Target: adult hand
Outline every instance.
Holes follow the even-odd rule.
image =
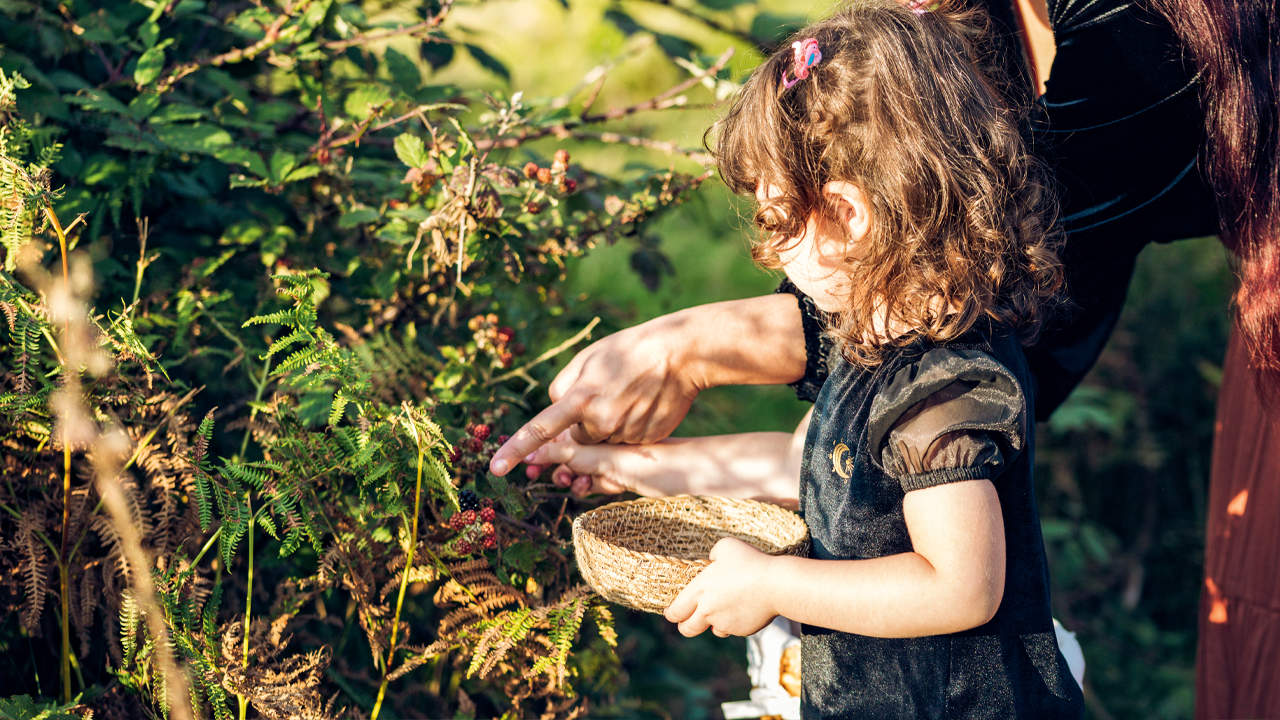
[[[700,389],[685,366],[685,349],[690,341],[681,334],[686,325],[680,313],[664,316],[603,338],[579,352],[557,376],[548,389],[553,403],[516,431],[491,459],[490,468],[495,475],[504,475],[546,443],[570,428],[577,442],[648,443],[667,438],[683,419]],[[534,475],[542,468],[535,466],[531,470]]]
[[[767,565],[771,557],[739,539],[726,537],[716,543],[709,554],[710,564],[684,588],[664,612],[664,618],[678,625],[679,633],[691,638],[710,628],[717,637],[751,635],[770,623],[777,614],[765,601],[768,594],[760,584],[770,582]]]

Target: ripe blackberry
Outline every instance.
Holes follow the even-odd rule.
[[[479,507],[479,499],[473,490],[462,490],[459,494],[459,503],[462,510],[477,510]]]

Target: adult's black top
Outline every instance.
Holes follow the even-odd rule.
[[[1032,151],[1045,160],[1056,177],[1066,244],[1063,255],[1070,306],[1049,322],[1037,343],[1026,351],[1035,380],[1037,416],[1047,418],[1095,362],[1121,311],[1138,253],[1148,243],[1216,234],[1218,225],[1213,193],[1197,166],[1205,130],[1194,69],[1169,23],[1149,6],[1149,0],[1048,0],[1049,20],[1055,36],[1056,54],[1044,95],[1039,99],[1028,130]],[[1011,0],[977,0],[991,15],[995,32],[995,52],[1011,78],[1028,77]],[[796,388],[801,397],[812,400],[822,383],[823,357],[811,358],[809,370]],[[810,309],[805,333],[816,348],[817,327]]]

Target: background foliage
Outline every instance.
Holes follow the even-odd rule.
[[[542,483],[502,482],[483,473],[487,454],[542,403],[545,381],[583,339],[689,304],[766,292],[776,281],[749,266],[735,204],[705,174],[695,149],[715,103],[783,32],[822,8],[780,3],[601,0],[481,2],[37,2],[2,0],[0,63],[15,104],[0,104],[0,193],[6,266],[0,282],[8,344],[1,397],[4,475],[0,511],[0,669],[0,717],[59,717],[91,707],[99,717],[137,717],[162,711],[167,647],[188,670],[197,715],[284,717],[574,716],[708,717],[746,691],[742,641],[685,640],[659,620],[611,609],[579,591],[573,572],[567,520],[583,507]],[[1095,373],[1041,432],[1039,478],[1058,617],[1079,633],[1087,656],[1090,712],[1094,717],[1190,716],[1196,606],[1213,401],[1225,333],[1228,272],[1214,240],[1151,249],[1143,258],[1122,326]],[[706,392],[680,434],[788,428],[804,410],[784,387]],[[492,521],[461,514],[460,489],[492,502]],[[138,590],[150,575],[155,609]]]

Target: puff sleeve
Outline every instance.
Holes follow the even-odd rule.
[[[801,312],[806,354],[805,374],[798,381],[788,384],[795,390],[797,398],[814,403],[828,375],[827,357],[832,347],[831,340],[824,334],[824,321],[821,311],[816,307],[815,303],[788,279],[784,279],[775,292],[782,294],[790,294],[796,297]]]
[[[1013,373],[989,354],[973,349],[935,348],[924,353],[918,360],[894,373],[871,403],[868,440],[871,457],[908,492],[950,482],[986,478],[994,481],[1024,447],[1027,428],[1025,394]]]

